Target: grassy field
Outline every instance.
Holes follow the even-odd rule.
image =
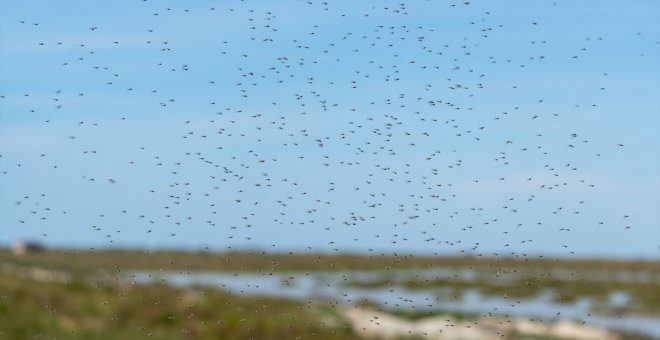
[[[0,249],[0,262],[14,263],[75,272],[90,272],[98,270],[116,270],[227,271],[252,271],[259,272],[282,271],[330,271],[353,270],[376,270],[418,268],[429,268],[438,266],[490,268],[496,270],[558,267],[577,270],[591,270],[595,269],[612,270],[622,269],[629,270],[646,270],[660,274],[660,262],[654,261],[575,260],[571,259],[525,258],[502,257],[498,258],[474,257],[454,257],[411,255],[377,254],[370,255],[356,254],[301,253],[266,252],[254,251],[217,253],[213,252],[196,252],[121,250],[76,250],[54,249],[19,257],[15,256],[7,249]]]
[[[120,285],[114,284],[92,285],[86,282],[76,280],[68,283],[41,283],[0,274],[0,339],[355,339],[359,338],[339,315],[333,304],[315,304],[276,298],[268,298],[231,294],[213,289],[198,288],[183,290],[159,284],[147,285]],[[413,312],[399,312],[393,314],[412,319],[441,314],[460,319],[469,319],[477,315],[449,313],[441,311]],[[539,337],[515,334],[505,339],[531,340],[536,339],[558,339],[553,337]],[[625,339],[645,340],[650,338],[627,333]]]
[[[179,290],[165,285],[93,285],[80,281],[68,283],[44,283],[0,275],[0,338],[9,339],[209,339],[351,339],[356,337],[348,326],[341,323],[341,319],[332,318],[331,307],[325,308],[291,300],[245,296],[238,296],[212,289]]]
[[[149,252],[134,250],[115,250],[93,251],[54,249],[43,252],[17,256],[2,248],[0,257],[0,339],[257,339],[352,339],[358,336],[338,313],[335,304],[233,294],[215,289],[199,287],[180,289],[161,284],[133,285],[120,278],[124,272],[135,270],[255,272],[374,270],[447,267],[452,268],[475,268],[484,273],[526,273],[561,268],[577,273],[596,270],[611,272],[619,270],[648,272],[656,281],[645,283],[610,280],[596,283],[578,280],[569,282],[546,276],[538,275],[503,286],[486,282],[474,283],[455,278],[427,280],[411,279],[396,283],[409,288],[444,287],[455,289],[477,288],[496,294],[506,293],[512,296],[531,296],[543,288],[556,288],[567,302],[581,296],[602,297],[615,290],[628,292],[646,309],[640,312],[657,313],[660,263],[651,261],[626,261],[495,258],[381,255],[238,252],[221,253],[201,252]],[[66,273],[66,279],[43,282],[20,275],[27,268],[39,268]],[[385,276],[380,282],[346,282],[346,285],[381,286],[395,283]],[[431,315],[436,311],[408,315],[412,318]],[[469,319],[471,315],[457,315]],[[407,312],[396,312],[404,316]]]

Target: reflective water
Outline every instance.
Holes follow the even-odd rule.
[[[660,317],[635,315],[599,315],[593,312],[594,301],[585,297],[569,303],[554,302],[552,291],[544,291],[535,297],[526,299],[487,296],[474,289],[463,289],[460,294],[454,296],[452,290],[439,288],[417,289],[407,289],[395,284],[404,278],[430,278],[449,276],[469,280],[478,278],[474,271],[467,270],[460,272],[441,268],[422,272],[394,271],[385,273],[378,271],[371,272],[359,271],[344,272],[280,273],[273,274],[247,273],[236,274],[216,272],[195,272],[191,273],[169,272],[140,272],[132,273],[126,278],[138,284],[154,282],[164,282],[173,286],[186,287],[195,285],[213,287],[237,293],[293,298],[308,301],[326,301],[339,304],[350,304],[365,299],[389,309],[420,310],[440,310],[483,314],[487,313],[532,318],[549,321],[559,319],[573,319],[604,328],[624,330],[660,338]],[[351,282],[370,282],[384,277],[391,279],[392,285],[370,288],[353,287],[344,283]],[[609,305],[614,306],[624,306],[629,300],[629,296],[624,292],[613,292],[609,298]]]

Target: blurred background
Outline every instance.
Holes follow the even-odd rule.
[[[660,6],[657,2],[479,1],[350,2],[282,1],[206,1],[191,3],[120,0],[106,3],[0,0],[0,336],[9,339],[56,338],[190,338],[209,339],[282,338],[579,339],[660,339],[660,150],[660,58]]]

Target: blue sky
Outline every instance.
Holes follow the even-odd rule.
[[[35,239],[50,245],[86,247],[124,246],[129,247],[308,249],[323,251],[408,251],[457,255],[466,253],[569,256],[657,257],[660,244],[660,111],[659,4],[655,1],[432,2],[365,2],[267,1],[194,2],[115,1],[106,3],[38,1],[14,2],[1,0],[0,11],[0,242],[7,244],[18,239]]]

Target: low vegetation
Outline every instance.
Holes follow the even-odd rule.
[[[182,290],[159,284],[141,286],[137,285],[113,284],[92,285],[82,281],[74,281],[70,283],[44,283],[0,275],[0,339],[187,339],[296,339],[350,339],[356,337],[346,324],[342,324],[340,319],[323,317],[327,312],[320,313],[318,306],[282,299],[235,295],[212,289],[202,289]]]
[[[115,250],[80,250],[54,249],[15,257],[8,249],[0,249],[0,262],[6,262],[46,267],[46,268],[85,272],[100,270],[162,270],[219,271],[313,271],[376,270],[445,267],[470,267],[477,266],[494,270],[503,269],[545,268],[556,267],[579,270],[591,270],[595,269],[612,270],[622,269],[629,270],[647,270],[660,274],[660,262],[656,261],[577,260],[569,259],[553,259],[541,257],[482,257],[476,256],[454,257],[423,255],[398,255],[394,253],[363,254],[327,253],[246,251],[220,252],[201,251],[197,252],[171,251]]]
[[[330,339],[350,339],[358,337],[336,309],[337,303],[315,302],[234,294],[216,289],[200,287],[181,289],[162,284],[133,285],[124,279],[126,272],[155,270],[189,272],[202,271],[246,272],[312,272],[358,270],[383,272],[372,281],[346,281],[346,285],[365,287],[397,286],[412,289],[447,288],[457,297],[464,289],[476,289],[483,293],[521,298],[534,296],[544,289],[553,290],[558,301],[570,302],[582,297],[604,300],[613,292],[626,292],[632,299],[619,313],[660,314],[658,294],[659,262],[648,261],[557,260],[549,259],[457,257],[381,255],[236,252],[227,253],[119,250],[88,251],[55,249],[18,256],[5,249],[0,250],[0,339],[58,338],[63,339],[293,339],[297,338]],[[507,278],[500,281],[462,278],[458,276],[421,279],[415,275],[417,269],[449,268],[452,273],[468,268],[483,276],[503,275]],[[442,311],[411,311],[391,310],[386,312],[411,319],[440,314],[449,315],[458,320],[475,318],[475,315]],[[24,274],[35,268],[52,273],[50,283]],[[623,272],[644,272],[649,280],[614,279]],[[590,272],[614,273],[594,281],[587,280]],[[548,275],[554,267],[570,273],[568,278]],[[394,269],[411,270],[409,277],[397,275]],[[362,300],[361,306],[376,306]],[[528,339],[522,335],[515,338]]]

